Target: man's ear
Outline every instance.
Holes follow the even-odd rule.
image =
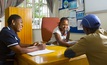
[[[15,23],[13,19],[12,21],[12,25],[15,25]]]
[[[89,28],[86,28],[87,35],[88,34],[90,34],[90,32]]]

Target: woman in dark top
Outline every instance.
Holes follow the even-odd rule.
[[[21,54],[30,52],[38,50],[45,49],[45,44],[40,44],[36,46],[34,46],[35,45],[36,43],[34,45],[33,44],[31,45],[22,45],[20,44],[20,40],[17,35],[17,32],[20,32],[23,26],[23,22],[21,17],[18,15],[14,14],[9,17],[7,23],[8,21],[8,26],[3,28],[0,33],[0,65],[13,65],[14,64],[13,60],[14,62],[14,58],[15,54]],[[33,46],[32,48],[26,48],[29,46]]]

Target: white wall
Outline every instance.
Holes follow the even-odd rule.
[[[5,25],[5,21],[3,16],[1,19],[0,17],[1,22],[0,23],[0,31]]]
[[[33,38],[33,42],[40,41],[42,41],[41,30],[42,29],[33,29],[32,32],[33,37],[32,35]]]
[[[107,10],[107,0],[85,0],[85,12],[88,13],[95,13],[106,12]]]
[[[97,13],[96,15],[100,18],[102,26],[101,24],[102,29],[103,27],[106,31],[107,29],[107,12],[105,13]]]
[[[59,4],[58,6],[58,0],[54,0],[54,7],[53,12],[51,16],[52,17],[59,17],[58,12],[59,14],[58,8]]]

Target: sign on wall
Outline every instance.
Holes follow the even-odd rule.
[[[59,9],[59,14],[60,18],[63,17],[68,17],[69,20],[70,30],[71,33],[83,33],[83,30],[81,24],[82,18],[83,18],[85,14],[84,13],[84,0],[59,0],[59,6],[60,4]]]

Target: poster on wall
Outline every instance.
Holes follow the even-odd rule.
[[[68,0],[64,0],[63,2],[63,6],[64,8],[68,8],[68,4],[69,4]]]
[[[83,30],[82,26],[81,25],[82,18],[84,17],[84,11],[80,11],[72,10],[71,11],[68,18],[70,27],[70,32],[73,33],[84,33]]]
[[[71,10],[70,13],[69,17],[71,18],[75,17],[76,19],[76,11],[75,10]]]
[[[84,16],[84,11],[77,11],[76,14],[76,18],[78,19],[82,19]]]
[[[83,30],[81,23],[82,20],[85,14],[84,15],[84,11],[78,11],[76,12],[77,24],[77,30]]]
[[[62,6],[61,4],[62,8],[60,6],[59,10],[60,14],[59,12],[60,16],[60,18],[63,17],[68,17],[70,28],[70,32],[73,33],[84,33],[83,30],[82,26],[81,25],[82,18],[83,18],[85,14],[84,9],[84,0],[62,0]],[[66,15],[65,16],[65,14],[66,14]]]
[[[74,9],[78,7],[77,0],[61,0],[63,1],[59,0],[59,2],[63,3],[62,4],[61,6],[63,6],[59,8],[59,10],[66,9],[70,8],[68,9]],[[60,4],[61,3],[59,3],[59,4]]]
[[[77,0],[71,0],[69,3],[68,8],[71,9],[76,9],[78,7],[77,2]]]
[[[77,27],[77,22],[75,17],[71,18],[72,17],[68,18],[69,22],[69,26],[76,27]]]
[[[78,11],[83,11],[84,9],[84,0],[79,0],[77,1],[78,3],[77,2],[78,8],[75,10]]]
[[[82,20],[77,20],[77,30],[83,30],[82,25],[81,24]]]

